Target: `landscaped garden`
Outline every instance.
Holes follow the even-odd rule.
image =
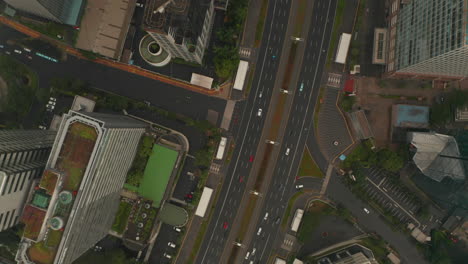
[[[125,230],[131,211],[133,205],[125,201],[120,201],[119,208],[116,214],[116,216],[114,222],[112,226],[112,230],[120,234],[122,234]]]
[[[97,137],[97,131],[92,127],[79,122],[75,122],[69,127],[56,164],[57,169],[64,171],[64,183],[63,185],[65,190],[76,191],[79,187],[87,165],[95,145]]]

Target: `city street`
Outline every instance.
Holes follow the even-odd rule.
[[[260,216],[264,215],[268,212],[273,220],[276,216],[282,218],[290,196],[296,191],[294,178],[297,174],[309,133],[313,130],[313,114],[320,85],[333,23],[337,1],[315,0],[310,23],[309,33],[305,42],[305,50],[298,80],[295,87],[293,104],[284,137],[281,141],[280,159],[277,161],[271,185],[265,196],[265,203],[261,211]],[[251,243],[245,248],[250,252],[255,248],[259,253],[249,259],[259,263],[266,263],[270,257],[271,253],[278,249],[283,240],[279,233],[279,229],[274,221],[263,221],[263,218],[259,218],[255,230],[261,228],[266,237],[254,235]],[[285,187],[280,194],[275,187],[280,183]],[[288,147],[292,152],[287,156],[283,155]],[[302,92],[297,88],[304,82],[304,88]],[[314,155],[322,156],[318,152]],[[325,160],[319,156],[319,160]],[[320,150],[318,148],[312,152]]]
[[[329,198],[335,202],[340,203],[345,207],[350,210],[354,217],[356,217],[358,223],[366,232],[375,232],[381,236],[386,241],[398,252],[403,263],[427,263],[427,262],[418,251],[415,246],[415,242],[411,242],[409,236],[403,233],[397,231],[393,231],[389,225],[380,217],[378,213],[372,210],[370,214],[365,213],[363,209],[370,206],[357,198],[352,193],[341,181],[338,174],[333,173],[326,194]]]
[[[239,208],[240,202],[244,194],[245,186],[253,164],[254,158],[265,121],[265,117],[269,109],[269,104],[279,65],[277,58],[282,50],[291,2],[286,0],[270,1],[266,18],[263,42],[260,48],[251,91],[239,125],[239,135],[232,159],[213,215],[197,258],[196,263],[209,263],[218,264],[224,248],[232,222]],[[237,179],[242,176],[246,179],[241,182]],[[258,109],[262,109],[260,115]]]
[[[109,67],[86,60],[79,59],[69,55],[66,61],[56,63],[33,55],[31,60],[27,59],[26,51],[21,54],[17,54],[12,51],[19,46],[10,47],[6,44],[8,39],[21,39],[27,37],[21,33],[1,24],[0,29],[0,43],[6,46],[1,51],[9,51],[11,55],[30,67],[38,73],[40,87],[49,87],[51,78],[62,77],[72,77],[80,79],[87,82],[94,88],[106,91],[138,100],[144,101],[148,101],[153,105],[172,112],[185,115],[198,120],[205,120],[209,109],[217,112],[218,116],[222,116],[226,104],[225,100],[218,98],[204,95],[185,89],[177,87],[128,72]],[[222,118],[218,118],[218,126]]]

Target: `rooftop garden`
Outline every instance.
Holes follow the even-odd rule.
[[[39,184],[39,187],[46,190],[46,193],[49,195],[53,195],[56,184],[58,179],[57,175],[53,172],[49,170],[45,170],[47,171],[44,171],[43,175]]]
[[[27,205],[24,209],[24,210],[21,221],[25,224],[23,236],[30,239],[35,240],[36,240],[38,236],[43,223],[46,212],[46,211],[35,207],[31,205]]]
[[[86,168],[94,147],[97,137],[97,133],[94,128],[79,122],[71,124],[69,128],[61,149],[57,163],[56,168],[57,169],[64,172],[64,180],[63,189],[71,191],[76,191],[79,187]]]
[[[50,250],[45,241],[41,241],[41,242],[33,244],[28,250],[28,256],[30,260],[37,264],[52,264],[56,253],[56,251]]]
[[[118,210],[113,224],[111,229],[116,232],[120,234],[122,234],[125,230],[132,207],[132,204],[129,203],[124,201],[121,201],[119,205],[119,209]]]
[[[148,159],[152,152],[154,141],[153,136],[143,135],[140,140],[137,152],[133,162],[132,166],[129,171],[126,182],[127,184],[138,187],[143,178]]]

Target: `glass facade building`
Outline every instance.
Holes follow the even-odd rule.
[[[38,179],[43,171],[52,146],[55,140],[56,132],[47,130],[0,130],[0,232],[17,224],[19,216],[21,215],[24,203],[34,181]]]
[[[396,75],[407,75],[419,77],[461,79],[468,76],[468,34],[467,23],[468,17],[467,6],[468,0],[394,0],[391,5],[391,11],[389,20],[390,38],[387,71]]]

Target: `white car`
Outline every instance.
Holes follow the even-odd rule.
[[[20,50],[14,49],[14,52],[18,54],[22,54],[22,51]]]
[[[258,230],[257,235],[260,235],[262,231],[262,230],[261,226]]]
[[[296,185],[296,189],[299,190],[303,188],[305,186],[303,185]]]
[[[263,109],[259,108],[257,114],[258,117],[261,117],[262,115],[262,110]]]
[[[136,3],[136,6],[139,7],[144,7],[144,4],[140,3]]]
[[[265,222],[268,218],[269,214],[268,212],[267,212],[264,217]]]
[[[290,152],[290,148],[287,148],[285,154],[287,156],[288,156]]]
[[[248,260],[250,256],[250,252],[247,252],[245,258],[245,260]]]
[[[175,231],[180,233],[182,230],[179,228],[178,227],[174,227],[174,229]]]
[[[262,90],[259,94],[259,98],[262,98],[263,91]]]
[[[363,209],[368,215],[370,212],[367,208],[363,208]]]
[[[172,259],[172,256],[165,253],[164,252],[163,256],[169,259]]]
[[[57,98],[52,97],[49,98],[50,101],[54,101],[55,103],[56,99]]]
[[[176,246],[174,243],[170,242],[168,242],[168,246],[172,248],[175,248]]]
[[[255,252],[256,252],[256,248],[253,248],[251,255],[254,256]]]

